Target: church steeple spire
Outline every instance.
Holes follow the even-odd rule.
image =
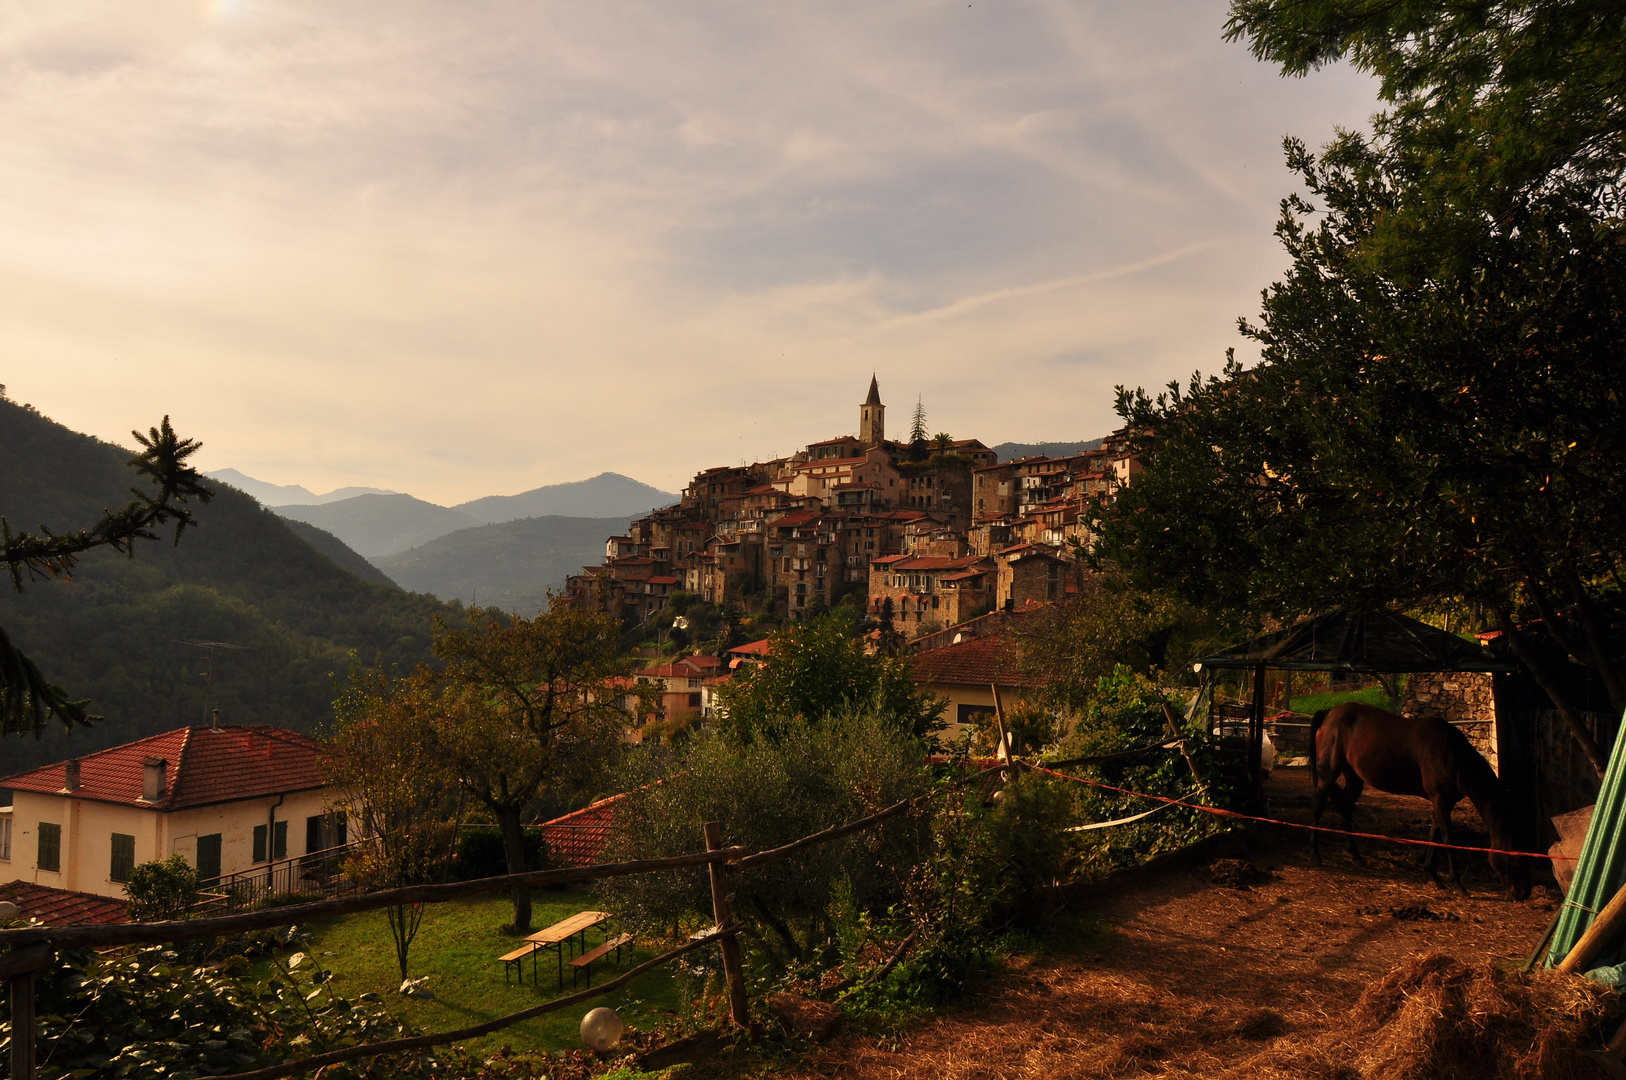
[[[861,406],[860,417],[859,440],[866,446],[878,445],[884,441],[884,407],[880,398],[877,377],[873,374],[867,398]]]

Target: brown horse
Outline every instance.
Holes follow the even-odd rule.
[[[1313,818],[1318,825],[1329,800],[1339,808],[1347,831],[1352,829],[1354,805],[1367,784],[1389,793],[1428,799],[1434,808],[1430,841],[1454,844],[1451,810],[1464,796],[1470,800],[1492,835],[1490,863],[1507,888],[1508,897],[1524,901],[1531,893],[1531,878],[1514,836],[1516,820],[1507,792],[1486,760],[1472,747],[1462,732],[1442,719],[1409,719],[1366,704],[1347,703],[1316,713],[1311,722]],[[1455,853],[1446,848],[1447,868],[1455,885],[1466,893]],[[1431,848],[1423,863],[1438,884],[1437,865],[1441,848]],[[1312,855],[1319,864],[1319,833],[1312,833]],[[1353,835],[1347,839],[1351,856],[1360,859]]]

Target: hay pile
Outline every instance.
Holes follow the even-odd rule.
[[[1257,1077],[1316,1077],[1332,1080],[1383,1078],[1389,1080],[1557,1080],[1604,1076],[1602,1071],[1579,1051],[1599,1048],[1620,1021],[1620,1002],[1616,993],[1581,977],[1544,972],[1507,974],[1488,963],[1466,965],[1439,951],[1413,957],[1370,986],[1363,994],[1343,1031],[1330,1031],[1302,1041],[1284,1041],[1233,1071],[1231,1075]]]

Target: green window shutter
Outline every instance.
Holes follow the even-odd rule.
[[[40,822],[38,826],[38,847],[37,868],[46,871],[60,872],[61,824]]]
[[[287,842],[288,822],[284,820],[275,822],[274,842],[273,846],[272,859],[281,859],[287,856]]]
[[[266,825],[256,825],[253,831],[253,840],[252,861],[256,863],[267,861],[267,837],[268,831]]]
[[[200,881],[209,882],[219,878],[221,871],[222,834],[211,834],[197,837],[197,869]]]
[[[135,862],[135,839],[134,835],[113,833],[111,837],[111,853],[110,880],[114,882],[127,882]]]

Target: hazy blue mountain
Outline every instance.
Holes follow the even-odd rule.
[[[234,469],[228,468],[205,474],[210,477],[227,483],[252,496],[264,506],[275,507],[286,505],[319,505],[343,500],[364,494],[396,494],[388,489],[350,486],[319,495],[300,485],[278,485],[256,479]]]
[[[466,513],[482,524],[496,523],[548,516],[588,518],[624,517],[631,518],[678,501],[678,495],[662,491],[620,474],[606,472],[585,480],[549,485],[511,496],[490,496],[457,505],[454,509]]]
[[[1089,441],[1072,442],[1016,443],[1008,442],[999,444],[992,448],[996,453],[1000,462],[1005,462],[1028,456],[1063,457],[1100,448],[1103,442],[1100,437]]]
[[[393,587],[396,583],[383,572],[333,534],[309,523],[292,518],[285,518],[281,521],[288,529],[339,566],[367,580]]]
[[[453,531],[480,523],[466,513],[421,500],[406,494],[365,494],[323,505],[292,505],[275,507],[274,512],[284,517],[306,522],[332,533],[354,550],[369,559],[398,553]]]
[[[399,554],[375,558],[372,562],[409,591],[532,615],[545,606],[547,590],[561,588],[566,576],[603,561],[605,538],[624,532],[631,518],[546,516],[461,529]]]

